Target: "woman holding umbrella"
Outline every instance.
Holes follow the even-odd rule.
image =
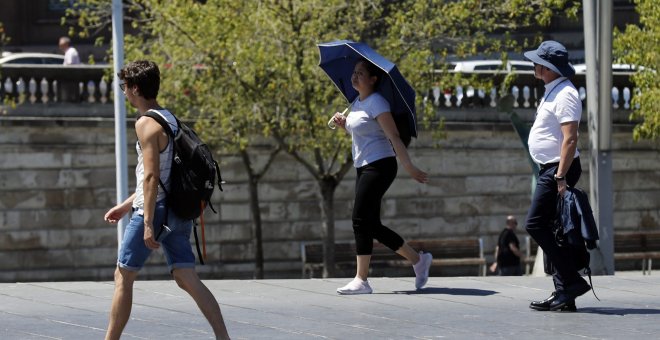
[[[426,284],[432,259],[431,253],[418,253],[406,243],[398,234],[381,223],[380,212],[382,198],[395,178],[397,171],[397,156],[406,171],[418,182],[427,183],[428,175],[413,164],[405,146],[400,137],[387,100],[375,90],[383,74],[379,68],[366,59],[360,59],[355,65],[351,78],[352,87],[360,94],[355,100],[347,117],[337,112],[333,117],[333,122],[347,131],[352,136],[352,154],[357,173],[354,207],[352,217],[357,253],[357,275],[353,280],[343,287],[337,289],[338,294],[371,294],[372,290],[367,279],[374,238],[411,262],[416,276],[415,286],[418,290]]]

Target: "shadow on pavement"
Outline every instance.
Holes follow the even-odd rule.
[[[450,288],[430,287],[416,290],[393,291],[392,294],[406,294],[410,295],[421,294],[433,294],[454,295],[477,296],[486,296],[493,295],[498,293],[498,291],[467,288]]]
[[[582,308],[578,307],[578,313],[587,313],[605,315],[614,315],[618,316],[633,315],[653,315],[660,314],[660,309],[629,308],[605,307],[588,307]]]

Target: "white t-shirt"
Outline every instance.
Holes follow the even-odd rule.
[[[573,85],[566,77],[561,77],[545,85],[545,91],[546,95],[542,99],[537,111],[535,120],[529,134],[528,143],[530,155],[534,161],[540,164],[554,163],[560,160],[561,145],[563,141],[563,135],[561,131],[561,124],[568,122],[579,122],[581,118],[582,106],[577,89]],[[575,158],[579,156],[579,152],[576,148]]]
[[[76,49],[72,47],[69,47],[66,51],[64,55],[64,60],[63,65],[67,65],[80,64],[80,60],[79,55]]]
[[[383,158],[396,156],[392,146],[376,119],[379,115],[385,112],[390,112],[390,106],[388,101],[378,93],[374,92],[361,102],[359,98],[355,101],[347,118],[345,127],[352,137],[352,153],[355,167],[361,167]]]
[[[137,181],[136,186],[136,195],[133,202],[133,207],[139,209],[144,209],[144,193],[143,189],[144,175],[144,163],[142,151],[138,141],[136,144],[136,149],[138,156],[138,161],[135,172]],[[160,177],[160,181],[166,186],[166,190],[169,190],[173,148],[172,139],[168,138],[168,144],[165,150],[161,152],[159,157],[160,161],[159,167]],[[177,134],[178,128],[175,118],[169,111],[163,109],[161,110],[150,110],[161,115],[169,124],[174,134]],[[156,199],[157,202],[165,198],[166,195],[159,182],[158,192]],[[144,118],[148,120],[153,118]]]

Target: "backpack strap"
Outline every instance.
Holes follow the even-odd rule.
[[[173,139],[174,139],[175,135],[171,127],[169,122],[167,122],[163,116],[156,112],[152,110],[149,110],[140,116],[146,116],[152,118],[158,122],[163,128],[166,133]],[[178,119],[173,115],[174,118],[176,122],[178,128],[180,128],[180,123]]]
[[[174,144],[175,135],[171,127],[169,122],[167,122],[163,116],[153,110],[149,110],[140,116],[146,116],[151,118],[155,120],[159,123],[164,130],[171,138],[170,143]],[[159,183],[161,187],[167,196],[169,194],[166,189],[164,184],[159,178]],[[180,123],[178,119],[173,115],[174,118],[179,129],[180,129]]]
[[[591,275],[591,271],[590,267],[587,266],[584,270],[584,274],[588,275],[589,281],[590,287],[591,285],[591,290],[593,294],[598,301],[601,301],[597,296],[595,293],[594,287],[592,281]]]
[[[203,253],[200,249],[200,244],[197,231],[197,219],[193,220],[193,232],[195,239],[197,254],[201,265],[205,265],[204,260],[206,257],[206,252],[205,235],[203,215],[203,209],[200,218],[202,233],[202,241]],[[158,113],[152,110],[149,110],[142,115],[150,117],[157,121],[171,138],[171,143],[174,143],[175,135],[169,123]],[[221,191],[222,191],[222,187],[220,186],[220,182],[225,183],[221,179],[218,165],[216,161],[215,164],[218,176],[218,184]],[[181,129],[181,122],[174,116],[178,128]],[[159,180],[160,185],[167,195],[168,193],[163,183]],[[212,206],[211,207],[212,210],[217,213]]]
[[[193,233],[195,238],[196,248],[199,260],[201,265],[203,265],[205,264],[200,250],[199,241],[197,231],[197,221],[195,220],[192,222],[194,223],[193,228]]]

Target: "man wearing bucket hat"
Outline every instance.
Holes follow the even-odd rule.
[[[568,78],[575,74],[575,70],[568,60],[568,52],[563,45],[555,41],[543,41],[536,50],[524,53],[525,57],[533,62],[535,77],[545,82],[545,93],[538,106],[535,121],[530,131],[528,143],[530,155],[540,168],[537,184],[527,218],[526,229],[543,250],[550,262],[554,265],[553,278],[555,290],[546,300],[531,302],[530,308],[543,311],[575,311],[575,299],[590,290],[590,286],[580,275],[567,250],[558,246],[553,235],[552,227],[557,205],[558,194],[563,196],[568,186],[575,186],[581,174],[581,165],[577,148],[578,128],[582,110],[578,92]]]

